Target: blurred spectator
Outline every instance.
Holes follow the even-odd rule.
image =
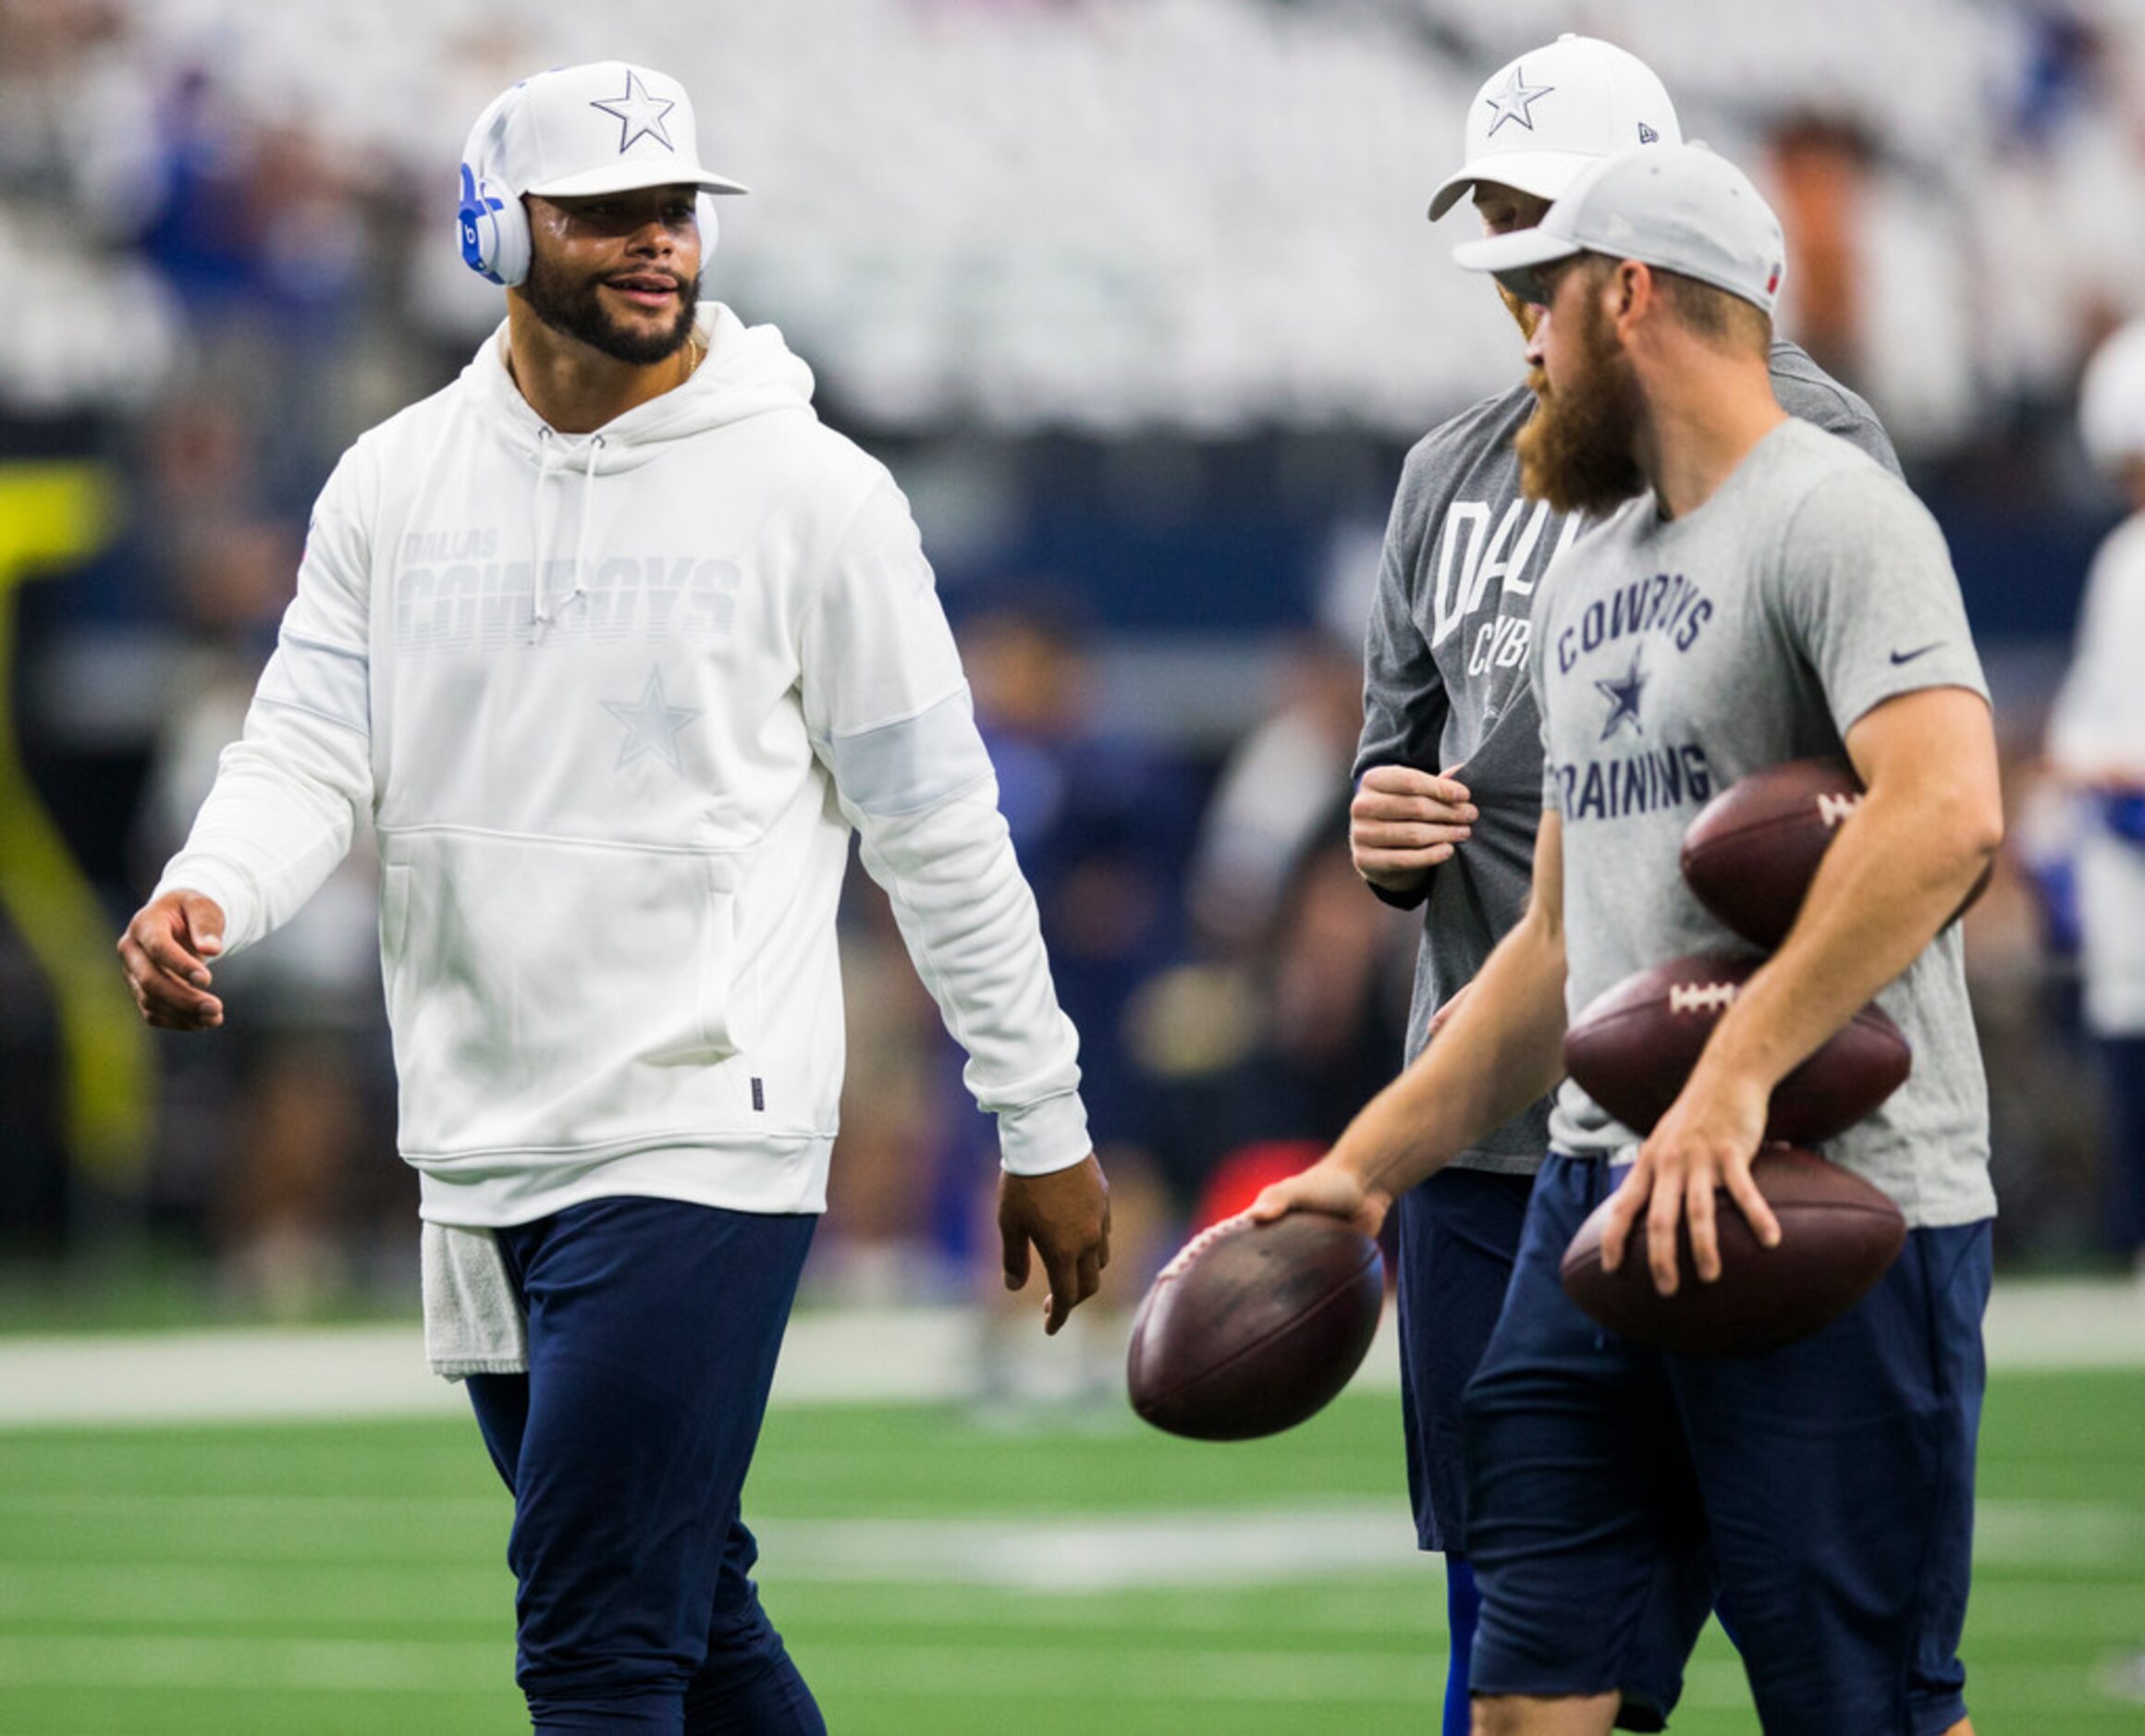
[[[2092,1256],[2103,1236],[2095,1187],[2102,1127],[2092,1058],[2081,1044],[2073,985],[2051,966],[2048,892],[2052,852],[2068,850],[2067,794],[2047,775],[2041,760],[2037,715],[2009,712],[2000,704],[1997,716],[2007,837],[1986,889],[1964,918],[1967,984],[1991,1087],[1991,1174],[2001,1205],[1994,1231],[1999,1259],[2072,1259]]]
[[[999,781],[999,804],[1036,901],[1060,1003],[1079,1032],[1082,1088],[1096,1147],[1111,1184],[1112,1264],[1102,1295],[1070,1324],[1073,1335],[1059,1375],[1015,1351],[1030,1305],[1004,1292],[991,1208],[995,1177],[980,1117],[962,1116],[947,1174],[965,1204],[942,1196],[941,1225],[951,1241],[964,1220],[977,1284],[993,1306],[978,1357],[982,1397],[989,1408],[1036,1398],[1081,1400],[1114,1385],[1122,1353],[1113,1318],[1135,1302],[1166,1253],[1173,1219],[1157,1176],[1153,1104],[1129,1049],[1124,1010],[1139,984],[1169,962],[1183,945],[1183,872],[1196,809],[1191,781],[1154,746],[1113,731],[1092,715],[1094,685],[1085,627],[1075,608],[1054,593],[1033,591],[970,616],[957,630],[977,715]],[[940,1045],[949,1061],[940,1094],[952,1099],[951,1045]]]
[[[2050,757],[2078,792],[2085,812],[2077,846],[2076,874],[2088,1023],[2100,1042],[2109,1090],[2109,1131],[2105,1146],[2106,1237],[2116,1252],[2145,1269],[2145,684],[2139,679],[2139,660],[2145,652],[2145,320],[2122,328],[2095,354],[2085,379],[2079,416],[2089,454],[2119,480],[2133,515],[2109,537],[2093,564],[2070,667],[2050,722]]]
[[[112,0],[0,0],[0,283],[6,283],[6,318],[0,321],[0,422],[13,415],[134,409],[152,399],[176,364],[177,320],[160,281],[126,250],[141,226],[154,160],[153,89],[122,6]]]
[[[1860,116],[1821,110],[1790,116],[1768,139],[1769,166],[1790,252],[1780,322],[1831,373],[1871,400],[1904,454],[1949,451],[1969,434],[1978,385],[1968,233],[1944,201],[1930,199],[1927,174],[1887,159]]]
[[[1269,931],[1290,874],[1305,850],[1313,825],[1330,815],[1336,792],[1345,787],[1361,724],[1362,678],[1359,653],[1326,639],[1305,638],[1294,645],[1281,672],[1275,709],[1230,754],[1205,813],[1190,870],[1189,905],[1199,933],[1227,952],[1243,947]]]
[[[1323,1148],[1400,1069],[1408,984],[1394,961],[1407,962],[1406,915],[1364,897],[1346,846],[1344,782],[1307,835],[1256,946],[1236,963],[1185,965],[1149,983],[1134,1005],[1132,1023],[1141,1062],[1152,1078],[1164,1171],[1179,1211],[1190,1211],[1223,1163],[1244,1149],[1277,1141],[1306,1141]]]
[[[1152,747],[1100,727],[1091,715],[1092,685],[1083,628],[1067,604],[1039,596],[970,617],[959,631],[979,724],[998,772],[1001,802],[1020,862],[1035,891],[1060,1003],[1081,1033],[1083,1090],[1097,1143],[1115,1180],[1109,1148],[1148,1145],[1142,1081],[1128,1058],[1121,1014],[1134,987],[1174,957],[1183,942],[1180,886],[1195,815],[1195,790],[1187,777]]]
[[[1775,129],[1771,141],[1773,173],[1781,193],[1779,208],[1795,264],[1787,294],[1792,300],[1797,339],[1825,371],[1850,383],[1865,377],[1860,363],[1863,287],[1857,242],[1872,155],[1871,142],[1854,122],[1816,115],[1793,119]]]

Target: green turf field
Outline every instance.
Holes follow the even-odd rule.
[[[768,1549],[762,1587],[838,1732],[1382,1732],[1430,1730],[1443,1667],[1438,1571],[1408,1550],[1393,1399],[1347,1398],[1314,1424],[1272,1442],[1220,1449],[1179,1443],[1107,1416],[1074,1426],[994,1427],[935,1408],[798,1407],[771,1416],[749,1501]],[[0,1434],[0,1730],[6,1736],[500,1733],[527,1729],[510,1679],[510,1584],[501,1560],[509,1511],[471,1427],[447,1423],[364,1423]],[[1992,1385],[1984,1448],[1982,1547],[1967,1653],[1980,1733],[2145,1731],[2145,1700],[2123,1697],[2122,1671],[2145,1642],[2145,1374],[2007,1375]],[[1710,1632],[1694,1666],[1677,1732],[1756,1732],[1732,1652]]]

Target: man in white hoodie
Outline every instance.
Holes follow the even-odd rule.
[[[369,811],[383,858],[382,958],[400,1090],[400,1150],[422,1174],[428,1353],[440,1373],[467,1378],[485,1442],[514,1494],[521,1680],[538,1731],[818,1730],[819,1713],[757,1601],[739,1500],[797,1277],[824,1194],[843,1057],[834,915],[852,827],[1000,1131],[1005,1278],[1021,1288],[1034,1246],[1048,1274],[1048,1332],[1095,1290],[1108,1253],[1108,1193],[1086,1135],[1073,1030],[1060,1009],[957,657],[906,503],[883,467],[815,419],[810,373],[778,336],[696,295],[717,195],[744,189],[701,165],[690,100],[672,79],[607,61],[540,74],[503,92],[476,121],[460,172],[463,258],[508,291],[508,319],[454,384],[361,437],[322,493],[280,642],[189,840],[118,945],[144,1017],[171,1030],[221,1025],[212,962],[273,933],[322,882]]]

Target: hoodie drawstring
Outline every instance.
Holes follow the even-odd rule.
[[[532,532],[533,545],[532,645],[541,642],[545,629],[586,593],[585,575],[590,531],[594,515],[593,495],[599,456],[607,442],[601,433],[591,436],[585,448],[584,486],[575,547],[572,585],[557,612],[546,608],[545,585],[547,539],[543,527],[542,510],[545,482],[557,471],[550,460],[554,433],[547,425],[539,429],[539,458],[537,490],[532,509]]]

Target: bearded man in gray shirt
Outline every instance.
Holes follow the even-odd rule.
[[[1529,658],[1546,767],[1530,900],[1434,1044],[1358,1117],[1322,1162],[1262,1194],[1256,1216],[1316,1209],[1375,1229],[1391,1203],[1558,1082],[1566,1021],[1608,982],[1680,952],[1735,945],[1678,874],[1680,836],[1709,794],[1764,766],[1819,753],[1845,754],[1867,792],[1827,853],[1793,928],[1722,1017],[1679,1098],[1643,1142],[1567,1081],[1560,1093],[1502,1316],[1465,1400],[1469,1541],[1484,1600],[1473,1659],[1476,1730],[1489,1736],[1583,1736],[1665,1728],[1695,1636],[1715,1600],[1739,1642],[1761,1722],[1773,1736],[1969,1736],[1957,1645],[1966,1610],[1990,1247],[1986,1102],[1955,929],[1946,928],[2001,840],[2001,801],[1987,693],[1941,532],[1903,484],[1845,442],[1792,419],[1778,403],[1766,365],[1783,251],[1778,222],[1747,177],[1700,146],[1631,151],[1584,172],[1534,229],[1468,244],[1455,254],[1541,311],[1527,350],[1540,408],[1518,444],[1526,494],[1593,518],[1546,581]],[[1581,1221],[1611,1197],[1603,1265],[1643,1257],[1664,1295],[1677,1288],[1676,1238],[1685,1217],[1699,1282],[1720,1276],[1714,1192],[1722,1187],[1768,1248],[1782,1233],[1750,1176],[1773,1087],[1873,996],[1902,1025],[1916,1057],[1907,1084],[1826,1151],[1890,1193],[1909,1224],[1904,1253],[1863,1301],[1814,1335],[1761,1356],[1698,1359],[1649,1351],[1596,1325],[1561,1290],[1559,1261]],[[1682,775],[1648,775],[1666,752]]]
[[[1551,559],[1579,534],[1585,515],[1522,496],[1516,441],[1535,415],[1536,397],[1522,381],[1432,431],[1409,454],[1392,511],[1366,654],[1365,723],[1355,764],[1350,837],[1357,872],[1387,903],[1424,910],[1405,1058],[1418,1057],[1441,1016],[1525,909],[1540,801],[1542,755],[1527,668],[1539,583]],[[1469,1727],[1467,1663],[1477,1605],[1465,1539],[1460,1400],[1498,1318],[1533,1177],[1549,1145],[1546,1101],[1486,1131],[1453,1164],[1399,1201],[1399,1296],[1406,1460],[1420,1547],[1445,1552],[1451,1651],[1445,1736],[1465,1736]],[[1630,149],[1680,143],[1678,117],[1658,78],[1634,55],[1598,39],[1569,36],[1513,60],[1484,83],[1468,113],[1462,166],[1436,189],[1429,215],[1440,218],[1467,193],[1489,235],[1531,228],[1578,173],[1601,158]],[[1831,379],[1795,344],[1775,340],[1769,354],[1774,392],[1787,412],[1846,438],[1895,473],[1894,449],[1866,403]],[[1532,331],[1533,309],[1500,287],[1523,334]]]

